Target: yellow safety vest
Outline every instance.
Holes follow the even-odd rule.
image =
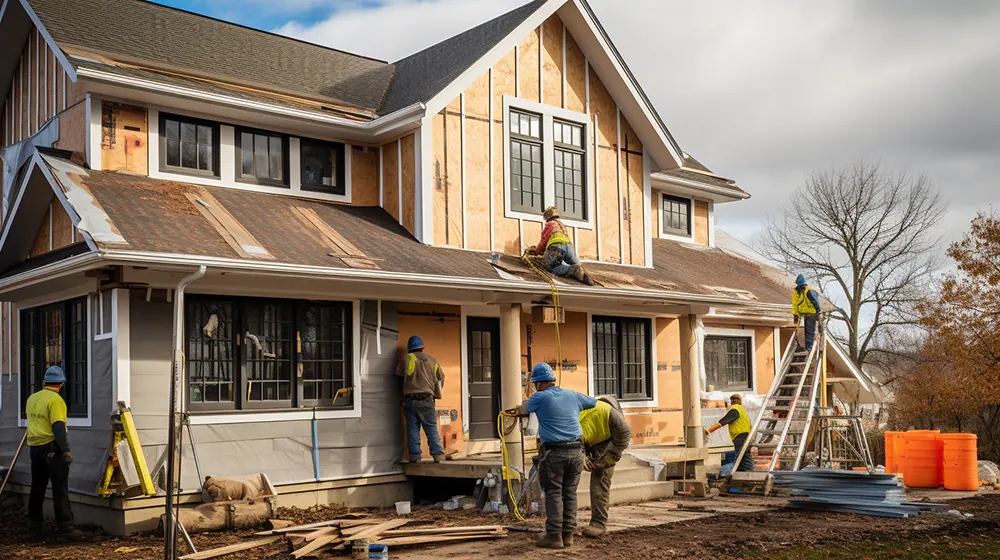
[[[33,447],[45,445],[55,441],[51,425],[56,422],[67,422],[67,406],[58,392],[48,389],[43,389],[28,397],[25,407],[27,421],[27,445]]]
[[[550,236],[546,244],[546,249],[553,244],[558,243],[569,244],[571,240],[566,232],[565,227],[562,223],[557,221],[556,227]]]
[[[816,292],[812,287],[807,287],[803,290],[794,289],[792,295],[792,300],[793,314],[798,316],[807,315],[814,315],[817,313],[817,309],[810,300],[808,296],[809,292]]]
[[[605,401],[598,400],[595,407],[581,411],[580,416],[580,425],[582,433],[582,440],[586,445],[591,446],[601,443],[611,438],[610,425],[610,419],[611,405]]]
[[[730,408],[730,410],[736,410],[739,414],[739,418],[728,425],[730,438],[734,440],[739,434],[751,432],[752,427],[746,411],[742,405],[738,404],[733,404]]]

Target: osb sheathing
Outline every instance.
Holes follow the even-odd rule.
[[[72,221],[65,209],[60,203],[54,202],[52,206],[52,216],[53,220],[52,224],[52,250],[54,250],[66,247],[73,243],[73,226]]]
[[[51,204],[44,216],[40,227],[37,233],[31,249],[29,253],[29,257],[33,258],[46,253],[50,251],[51,237],[50,238],[51,224]]]
[[[694,200],[694,236],[696,244],[709,245],[709,206],[707,202]]]
[[[144,175],[148,174],[148,143],[147,112],[145,108],[104,101],[102,105],[101,162],[103,169],[109,171],[124,171]]]
[[[656,338],[657,360],[655,365],[658,385],[657,406],[662,409],[676,410],[682,408],[682,366],[682,350],[680,344],[680,319],[658,318],[656,322]]]
[[[582,113],[586,111],[586,58],[582,51],[571,34],[566,32],[566,109]]]
[[[489,171],[490,158],[489,117],[489,74],[485,73],[465,91],[465,164],[466,221],[468,229],[466,236],[466,248],[476,250],[490,250],[490,197],[491,193]]]
[[[539,38],[539,29],[533,29],[530,34],[519,43],[519,53],[518,66],[519,88],[518,97],[530,101],[540,102],[539,65],[540,61]]]
[[[81,103],[71,107],[66,110],[59,115],[59,140],[53,144],[53,148],[84,154],[86,151],[86,140],[87,114],[86,105]]]
[[[518,254],[520,246],[518,220],[505,218],[505,180],[508,169],[504,156],[504,123],[507,117],[503,109],[503,95],[513,96],[515,92],[515,60],[514,51],[510,51],[493,68],[493,163],[493,208],[494,250],[509,254]]]
[[[379,153],[377,149],[351,149],[349,155],[351,159],[352,206],[379,206],[378,195],[378,163]]]
[[[463,453],[465,448],[463,431],[462,404],[462,381],[463,369],[461,361],[461,323],[460,316],[461,308],[457,306],[437,306],[399,303],[399,336],[400,346],[396,350],[399,356],[405,356],[406,352],[405,343],[410,336],[420,336],[426,344],[426,352],[439,361],[445,376],[442,399],[435,401],[438,412],[438,424],[446,454]],[[423,454],[426,458],[430,456],[423,432],[421,436]],[[438,316],[428,316],[433,312]]]
[[[395,219],[399,221],[400,217],[399,206],[399,193],[398,140],[382,145],[382,174],[383,208]]]
[[[446,108],[444,136],[446,147],[446,172],[445,207],[443,215],[446,219],[447,227],[444,240],[447,246],[462,248],[463,242],[463,188],[463,162],[462,121],[461,117],[462,105],[462,98],[457,98]]]
[[[415,167],[416,163],[415,156],[415,135],[411,134],[400,139],[401,145],[400,152],[402,160],[400,164],[401,168],[402,198],[402,216],[401,223],[411,234],[415,233],[415,180],[416,172]]]
[[[599,235],[602,259],[607,262],[622,262],[622,253],[620,245],[620,236],[623,217],[618,197],[620,165],[618,159],[617,139],[618,135],[617,122],[617,106],[591,66],[590,71],[590,90],[591,112],[598,118],[597,135],[597,200],[601,219]]]
[[[561,380],[561,387],[574,390],[585,394],[589,394],[587,343],[589,335],[587,328],[587,314],[578,312],[566,312],[566,322],[560,325],[561,355],[564,367]],[[529,327],[531,331],[530,340],[524,340],[523,353],[531,355],[532,366],[540,362],[556,364],[555,324],[534,323],[530,314],[522,313],[521,318],[525,335]]]
[[[543,103],[562,108],[563,78],[562,66],[563,52],[562,44],[563,30],[562,23],[558,16],[552,15],[542,25],[542,32],[543,96]]]
[[[651,216],[652,234],[653,238],[657,238],[660,234],[660,201],[662,197],[660,192],[654,189],[651,194]]]

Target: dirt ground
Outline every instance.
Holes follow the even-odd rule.
[[[974,517],[964,521],[943,513],[926,513],[914,519],[887,519],[853,515],[795,512],[776,507],[757,513],[733,513],[609,534],[599,541],[579,539],[574,547],[560,551],[541,551],[532,545],[542,521],[535,517],[504,539],[445,546],[432,546],[391,550],[392,559],[413,560],[428,558],[457,558],[496,559],[535,557],[594,559],[641,559],[645,560],[703,558],[719,559],[766,558],[778,560],[831,558],[837,560],[855,559],[1000,558],[1000,494],[952,501],[953,507]],[[85,542],[69,543],[53,539],[37,542],[25,533],[23,511],[5,511],[0,518],[0,559],[28,559],[91,560],[100,559],[141,560],[162,558],[162,539],[152,534],[113,538],[99,531],[89,531]],[[409,516],[410,524],[469,525],[502,523],[505,518],[465,511],[449,512],[421,509]],[[341,507],[324,507],[305,510],[280,510],[281,517],[304,523],[336,517],[348,510]],[[237,543],[253,535],[251,531],[195,535],[195,544],[201,550]],[[283,541],[264,548],[223,557],[236,560],[291,558]],[[394,517],[387,512],[371,511],[372,516]],[[712,502],[699,502],[709,508]]]

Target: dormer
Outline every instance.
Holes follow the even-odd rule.
[[[744,200],[751,197],[734,182],[713,172],[687,153],[682,154],[683,167],[651,173],[653,192],[651,202],[654,237],[706,246],[715,246],[715,204]]]

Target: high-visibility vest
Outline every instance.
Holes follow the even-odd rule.
[[[571,241],[566,231],[565,226],[557,219],[555,228],[551,234],[546,244],[546,248],[556,243],[569,244]]]
[[[739,418],[728,425],[730,437],[733,440],[739,435],[743,433],[747,433],[751,431],[752,427],[746,411],[741,404],[733,404],[730,408],[730,410],[736,410],[739,414]]]
[[[592,446],[605,441],[611,438],[610,425],[609,419],[612,406],[608,403],[598,399],[595,407],[581,411],[580,416],[580,423],[583,442],[587,445]]]
[[[794,289],[792,295],[792,300],[793,314],[798,316],[805,315],[816,315],[817,310],[808,296],[809,292],[816,292],[812,287],[807,287],[803,290]]]

